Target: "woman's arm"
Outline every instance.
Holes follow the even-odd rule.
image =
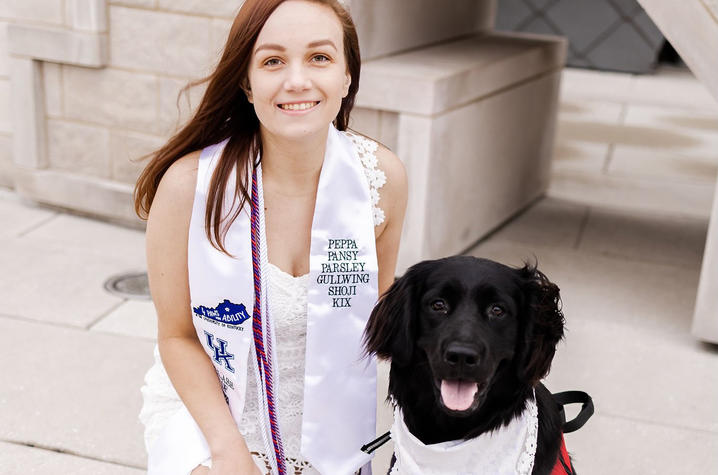
[[[376,153],[379,168],[385,173],[386,182],[380,190],[380,199],[378,205],[384,212],[385,216],[384,222],[376,228],[376,246],[379,271],[378,276],[378,284],[380,297],[394,282],[399,245],[407,202],[407,182],[405,168],[399,158],[391,151],[380,145]]]
[[[192,322],[187,262],[188,234],[194,198],[199,151],[180,158],[169,168],[162,178],[153,201],[148,218],[146,235],[148,274],[152,297],[158,316],[158,344],[163,364],[177,392],[204,435],[210,448],[214,467],[219,462],[229,459],[232,466],[240,470],[236,473],[259,473],[225,401],[215,369],[200,343]]]

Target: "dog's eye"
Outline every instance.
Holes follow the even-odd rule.
[[[505,311],[503,307],[499,305],[493,305],[489,308],[489,312],[490,316],[495,317],[502,317],[505,313]]]
[[[445,313],[448,311],[448,307],[447,303],[443,300],[442,299],[438,299],[433,301],[432,301],[430,305],[432,309],[432,310]]]

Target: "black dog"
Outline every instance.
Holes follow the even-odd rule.
[[[406,426],[413,435],[425,444],[473,438],[507,424],[522,413],[535,390],[539,426],[533,474],[549,474],[556,463],[562,441],[562,421],[558,406],[547,389],[539,381],[548,373],[556,346],[563,336],[564,318],[560,308],[559,288],[533,265],[515,269],[489,260],[463,256],[423,262],[414,266],[385,293],[371,314],[365,333],[366,351],[391,360],[389,396],[403,412]]]

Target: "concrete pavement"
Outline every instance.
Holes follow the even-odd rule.
[[[647,474],[718,473],[718,348],[693,341],[689,331],[707,223],[718,166],[718,106],[687,71],[666,68],[654,77],[572,70],[565,71],[552,185],[549,195],[472,249],[469,253],[514,264],[536,255],[540,269],[561,287],[567,324],[566,341],[560,344],[547,384],[552,390],[581,389],[593,395],[597,413],[582,430],[565,438],[581,474],[632,473]],[[144,472],[145,458],[139,414],[141,381],[152,360],[156,320],[152,302],[128,300],[107,293],[101,285],[108,277],[123,272],[145,269],[144,233],[24,202],[7,189],[0,192],[0,294],[3,303],[0,313],[0,474],[131,474]],[[380,460],[387,460],[389,449],[382,450]]]

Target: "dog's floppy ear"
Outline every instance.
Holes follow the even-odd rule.
[[[422,264],[417,264],[408,270],[403,277],[395,281],[389,289],[382,295],[371,314],[364,332],[364,342],[367,354],[376,354],[380,359],[391,359],[393,364],[401,366],[407,365],[411,360],[413,354],[415,342],[412,320],[414,312],[414,304],[416,297],[416,288],[422,272]]]
[[[518,270],[523,282],[524,303],[522,313],[522,331],[519,340],[519,372],[522,379],[534,385],[548,374],[557,344],[563,338],[565,321],[561,308],[561,302],[558,286],[549,281],[547,277],[537,269],[535,265],[526,264],[523,268]]]

